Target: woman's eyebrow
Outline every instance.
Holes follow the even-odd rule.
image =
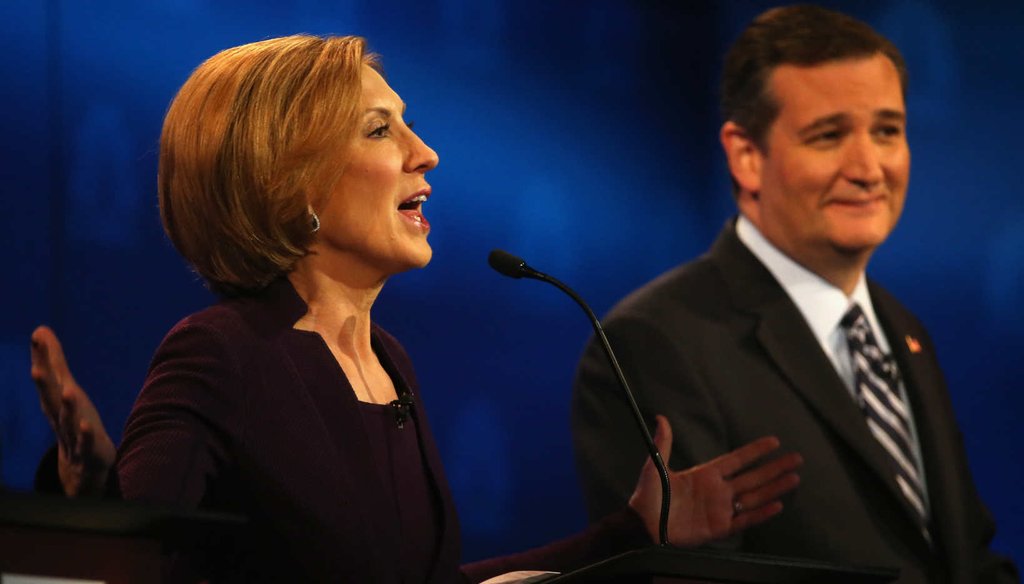
[[[364,116],[376,113],[388,118],[392,117],[392,111],[388,108],[380,106],[367,108],[364,112]]]
[[[364,111],[364,116],[373,113],[377,113],[389,119],[393,114],[391,109],[387,107],[383,106],[376,106],[368,108]],[[401,102],[401,109],[400,113],[404,116],[407,106],[406,102]]]

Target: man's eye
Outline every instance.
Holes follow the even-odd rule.
[[[842,132],[839,130],[832,130],[830,131],[823,132],[813,135],[810,139],[811,144],[823,144],[838,141],[842,136]]]
[[[898,126],[884,126],[877,129],[876,132],[877,135],[887,138],[892,138],[900,136],[902,133],[902,128]]]
[[[390,130],[390,124],[386,123],[382,125],[375,128],[369,132],[368,136],[376,138],[386,137]]]

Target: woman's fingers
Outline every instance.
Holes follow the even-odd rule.
[[[50,362],[57,373],[63,374],[68,372],[68,367],[63,352],[62,347],[54,332],[48,326],[42,325],[33,330],[32,339],[34,345],[38,343],[43,346],[48,350]]]
[[[665,416],[660,415],[656,415],[656,431],[653,437],[656,447],[666,465],[671,456],[673,436],[671,426]]]
[[[724,477],[730,477],[756,461],[779,448],[780,444],[779,440],[773,436],[767,436],[753,441],[733,451],[712,460],[709,464],[714,465]]]
[[[748,511],[746,510],[736,515],[733,519],[731,533],[737,533],[750,527],[764,522],[778,514],[783,510],[783,504],[777,500],[770,503]]]
[[[735,533],[768,520],[782,511],[783,506],[779,498],[796,488],[800,482],[799,476],[794,472],[802,463],[802,457],[796,453],[791,453],[744,472],[729,481],[734,493],[731,532]]]
[[[53,362],[50,339],[56,339],[47,327],[38,327],[33,333],[31,339],[31,376],[36,386],[44,413],[50,418],[51,424],[56,425],[60,408],[62,388],[60,381],[54,367]]]
[[[84,464],[90,464],[89,458],[93,452],[95,441],[95,434],[89,422],[85,420],[81,420],[78,428],[76,444],[76,454],[79,460]]]
[[[60,397],[60,402],[57,428],[55,428],[60,447],[64,448],[68,456],[72,456],[79,450],[78,446],[81,421],[77,402],[73,396],[65,392]]]
[[[778,449],[780,444],[776,437],[765,437],[752,442],[712,461],[721,475],[724,482],[732,492],[732,519],[729,531],[735,533],[770,519],[782,511],[783,505],[778,499],[798,486],[800,479],[794,471],[802,465],[804,459],[797,453],[790,453],[762,463],[757,462]]]
[[[648,459],[643,466],[635,489],[629,501],[629,506],[633,508],[641,518],[649,534],[653,541],[659,541],[659,521],[662,492],[658,473],[652,461]],[[664,416],[656,416],[656,430],[653,438],[655,445],[665,460],[671,455],[672,436],[671,427]]]
[[[737,492],[733,499],[734,503],[738,503],[738,507],[733,507],[742,510],[737,515],[760,508],[760,507],[775,501],[798,486],[800,482],[799,476],[792,472],[787,472],[770,481],[745,492]]]
[[[36,386],[42,409],[64,446],[71,447],[74,443],[69,441],[71,436],[77,433],[77,419],[80,413],[63,411],[70,405],[75,406],[76,393],[80,393],[68,367],[60,342],[49,327],[39,326],[31,334],[31,376]],[[66,427],[69,422],[72,426]]]
[[[759,465],[733,476],[730,480],[735,493],[742,493],[754,489],[769,482],[786,473],[790,473],[802,465],[804,459],[797,453],[790,453]]]
[[[73,496],[103,492],[110,469],[116,458],[116,449],[106,432],[98,412],[85,392],[78,386],[70,372],[60,342],[49,327],[39,326],[31,335],[31,375],[37,389],[42,407],[55,432],[59,448],[58,472],[66,494]]]

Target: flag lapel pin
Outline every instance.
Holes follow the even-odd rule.
[[[917,354],[921,352],[921,345],[919,341],[914,337],[910,335],[906,335],[905,338],[906,343],[909,350],[912,354]]]

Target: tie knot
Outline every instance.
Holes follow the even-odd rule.
[[[843,329],[850,330],[855,326],[866,325],[866,318],[864,313],[859,304],[854,303],[848,310],[840,321],[840,325]]]
[[[877,345],[872,332],[871,327],[864,312],[858,304],[853,304],[841,320],[840,324],[844,331],[848,341],[851,343],[851,348],[859,349],[862,345]]]

